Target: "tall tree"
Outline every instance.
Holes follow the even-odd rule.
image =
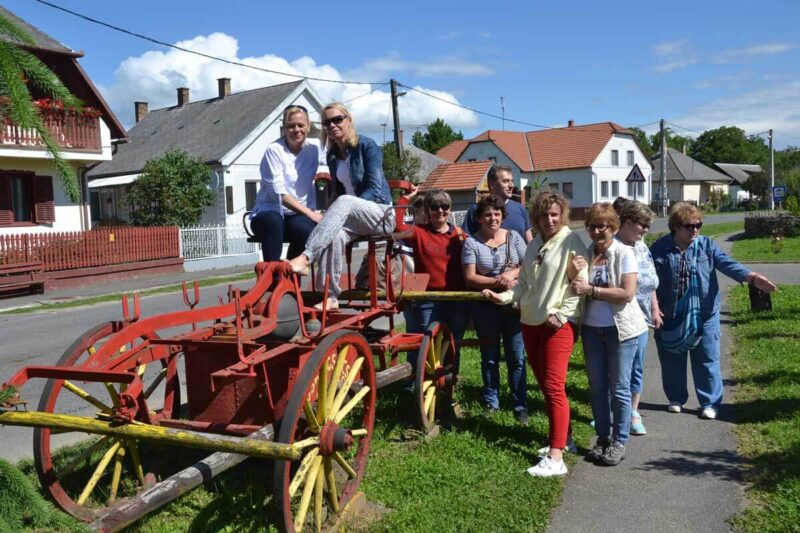
[[[713,168],[716,162],[752,164],[759,164],[765,168],[768,162],[769,153],[768,148],[763,139],[759,137],[747,137],[741,128],[730,126],[724,126],[716,129],[706,131],[697,138],[691,147],[690,154],[693,158]]]
[[[61,158],[59,147],[44,124],[38,109],[34,104],[31,89],[45,97],[62,101],[65,107],[79,109],[82,103],[73,96],[50,69],[24,47],[33,47],[37,44],[32,37],[4,14],[0,13],[0,120],[10,122],[22,129],[34,130],[40,138],[46,150],[52,158],[53,164],[65,191],[73,202],[79,202],[80,196],[76,176],[71,166]]]
[[[667,127],[665,130],[666,143],[668,148],[670,148],[681,151],[690,151],[694,141],[691,137],[678,135],[671,129]],[[653,153],[660,152],[661,146],[661,134],[660,131],[650,136],[650,143]]]
[[[434,154],[441,148],[457,140],[463,140],[463,134],[459,131],[457,134],[444,120],[437,118],[434,122],[430,124],[424,134],[418,131],[412,136],[412,143],[416,146],[430,153]]]
[[[655,151],[649,141],[647,134],[642,130],[638,128],[632,127],[630,130],[634,132],[635,136],[635,140],[644,153],[644,154],[648,160],[654,155]]]
[[[394,143],[389,142],[382,146],[383,154],[383,168],[385,176],[387,180],[402,180],[409,181],[417,183],[416,175],[421,166],[421,159],[404,149],[402,158],[398,158]]]

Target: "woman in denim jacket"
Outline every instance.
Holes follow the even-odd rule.
[[[775,292],[776,286],[762,274],[752,272],[728,256],[711,239],[698,235],[702,224],[702,212],[695,206],[680,202],[673,206],[669,220],[670,234],[659,239],[650,247],[659,281],[656,293],[664,319],[663,327],[654,334],[662,369],[662,385],[669,402],[668,411],[679,414],[688,398],[686,365],[689,354],[696,395],[701,408],[700,418],[715,419],[722,400],[723,388],[720,364],[720,297],[716,269],[738,282],[747,282],[766,292]]]
[[[314,262],[318,262],[317,277],[317,286],[322,288],[329,273],[330,280],[327,309],[338,308],[338,297],[341,292],[339,280],[342,269],[342,259],[347,244],[360,236],[382,235],[391,233],[396,228],[389,187],[383,173],[381,150],[371,138],[357,135],[351,115],[343,104],[335,102],[324,107],[321,113],[323,130],[322,142],[326,145],[328,167],[335,184],[337,197],[325,214],[323,219],[310,234],[303,253],[289,261],[293,271],[303,275],[308,273],[308,267]]]

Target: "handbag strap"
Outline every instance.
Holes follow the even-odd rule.
[[[503,271],[509,270],[512,266],[511,255],[511,247],[510,243],[511,237],[511,230],[507,230],[506,243],[506,259]]]

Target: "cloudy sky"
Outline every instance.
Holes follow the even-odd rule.
[[[578,124],[611,120],[627,126],[643,126],[650,132],[661,117],[671,122],[682,135],[724,125],[737,125],[752,135],[774,128],[778,147],[800,143],[800,2],[764,0],[758,3],[730,0],[724,3],[675,0],[657,11],[656,4],[624,1],[605,3],[582,0],[570,2],[497,1],[470,8],[468,2],[410,0],[395,4],[357,0],[335,6],[329,2],[294,2],[175,0],[116,2],[93,0],[51,0],[55,4],[143,35],[202,53],[275,71],[353,83],[313,82],[324,100],[335,99],[349,102],[361,130],[381,140],[383,123],[391,123],[388,81],[391,77],[412,88],[400,101],[401,125],[407,136],[440,116],[469,137],[489,128],[502,129],[502,120],[454,106],[449,101],[492,115],[501,115],[501,96],[505,103],[506,129],[533,130],[535,125],[558,126],[573,118]],[[231,77],[234,92],[296,79],[233,65],[171,49],[82,20],[33,0],[9,0],[2,5],[70,47],[86,53],[81,62],[126,126],[132,125],[133,100],[149,101],[151,109],[173,105],[177,86],[190,87],[193,101],[214,96],[218,77]]]

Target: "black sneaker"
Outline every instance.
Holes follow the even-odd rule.
[[[599,439],[599,437],[594,447],[590,449],[587,453],[588,458],[595,461],[599,461],[605,454],[609,446],[610,442],[606,439]]]
[[[515,410],[514,413],[516,419],[521,425],[526,426],[529,424],[529,415],[526,409]]]
[[[600,457],[600,461],[607,466],[617,466],[625,457],[625,449],[624,445],[618,442],[615,442],[609,445],[604,454]]]

